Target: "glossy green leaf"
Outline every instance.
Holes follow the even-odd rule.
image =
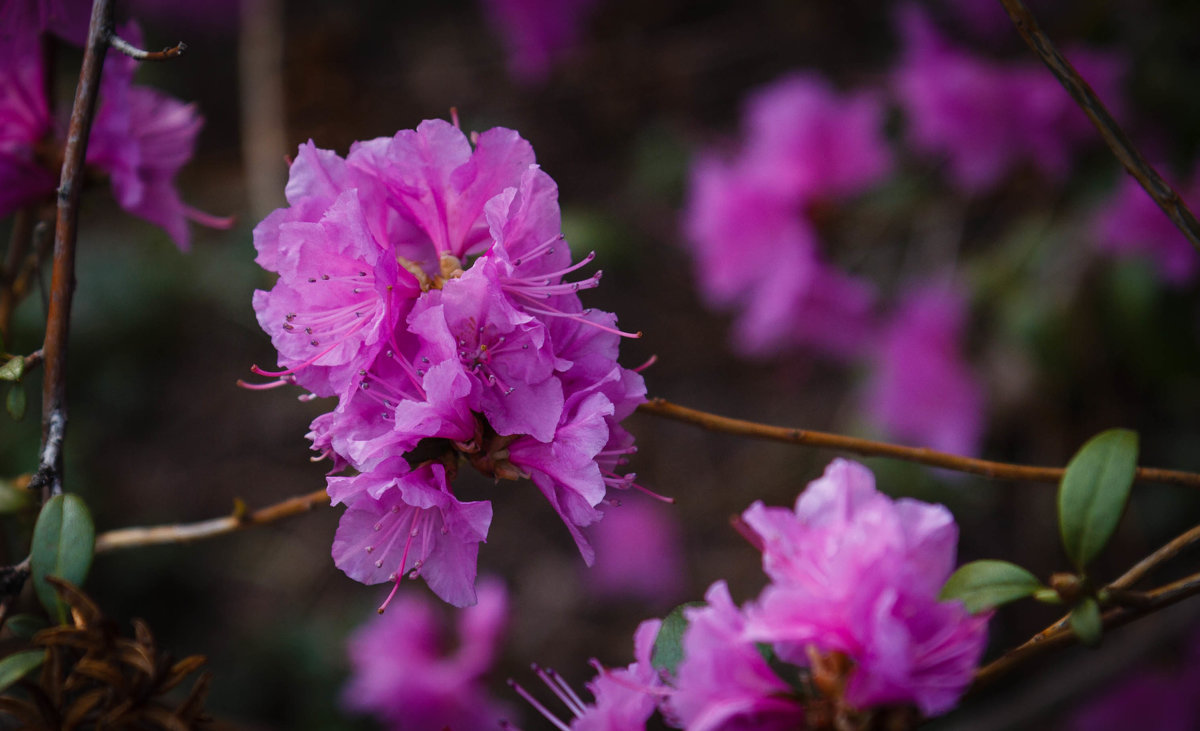
[[[10,416],[15,420],[21,420],[25,414],[27,402],[27,398],[25,390],[23,386],[19,384],[14,384],[9,388],[6,400],[6,408]]]
[[[45,661],[46,650],[29,650],[12,654],[0,660],[0,692],[4,691],[41,665]]]
[[[1083,644],[1094,645],[1098,643],[1102,634],[1102,619],[1099,605],[1093,597],[1086,597],[1073,608],[1069,620],[1070,626]]]
[[[664,670],[673,675],[683,657],[682,642],[682,637],[688,623],[684,613],[684,608],[705,606],[704,602],[690,602],[681,605],[672,610],[664,619],[660,627],[651,655],[651,664],[655,669]]]
[[[967,610],[972,614],[1029,596],[1044,588],[1035,576],[1024,568],[1008,562],[997,560],[980,560],[963,565],[948,579],[939,596],[944,600],[958,599],[963,601]]]
[[[1138,453],[1138,435],[1130,430],[1114,429],[1103,432],[1089,440],[1069,462],[1058,493],[1059,526],[1064,548],[1075,568],[1082,572],[1104,547],[1114,531],[1127,504],[1135,473]]]
[[[20,380],[24,372],[25,359],[21,356],[14,356],[4,363],[0,365],[0,380],[9,381],[16,381]]]
[[[38,615],[24,613],[15,615],[9,618],[5,625],[15,636],[24,639],[30,639],[39,631],[46,628],[48,625],[45,619]]]
[[[46,582],[46,576],[56,576],[76,585],[81,585],[86,577],[92,561],[94,550],[95,532],[89,510],[83,500],[76,495],[66,494],[53,497],[43,507],[34,529],[31,551],[31,570],[34,587],[39,599],[53,620],[64,624],[69,616],[69,610],[52,586]]]

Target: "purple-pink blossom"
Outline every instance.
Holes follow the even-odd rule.
[[[597,558],[595,564],[587,573],[584,582],[589,593],[602,597],[638,599],[660,606],[679,601],[684,579],[684,559],[678,519],[664,506],[641,496],[631,496],[618,507],[604,509],[604,518],[590,530],[590,539],[595,548]]]
[[[735,340],[740,350],[764,355],[788,346],[805,345],[841,357],[855,355],[872,333],[873,287],[830,266],[821,251],[816,225],[809,212],[814,205],[860,193],[881,180],[891,170],[891,155],[883,135],[882,101],[873,93],[842,94],[814,75],[796,74],[779,80],[749,97],[743,114],[744,139],[733,154],[711,151],[701,152],[692,167],[684,225],[688,247],[693,256],[702,295],[712,307],[736,310]]]
[[[190,246],[189,220],[211,227],[227,228],[232,221],[211,216],[182,203],[173,179],[192,155],[195,139],[203,123],[193,105],[184,104],[154,90],[131,83],[138,62],[119,53],[112,53],[104,67],[98,104],[85,159],[88,165],[109,175],[115,199],[123,209],[163,228],[183,251]],[[23,0],[15,0],[4,8],[12,22],[0,35],[0,217],[48,196],[55,189],[58,172],[53,154],[52,115],[46,93],[41,34],[41,27],[64,28],[58,21],[75,17],[72,3],[50,3],[34,7]],[[125,38],[139,44],[141,35],[132,24],[122,29]]]
[[[912,703],[928,716],[949,711],[970,682],[985,646],[987,615],[969,615],[960,602],[939,602],[938,593],[955,566],[957,526],[946,508],[910,499],[893,500],[875,490],[873,474],[862,465],[838,458],[798,497],[794,511],[755,503],[743,515],[743,520],[762,540],[764,569],[773,581],[746,609],[744,638],[770,644],[783,661],[806,666],[813,651],[821,655],[840,653],[853,663],[845,682],[844,700],[854,708]]]
[[[633,440],[618,424],[646,397],[641,375],[616,363],[620,332],[613,314],[584,308],[578,293],[598,285],[601,274],[577,278],[592,255],[575,264],[562,234],[556,184],[536,165],[531,146],[514,131],[496,127],[469,140],[455,125],[434,119],[390,137],[355,143],[345,158],[309,143],[299,149],[286,191],[289,207],[272,212],[253,232],[260,265],[280,275],[273,288],[253,295],[259,322],[279,351],[279,371],[254,370],[280,380],[262,387],[291,383],[338,402],[311,424],[312,448],[333,460],[334,470],[353,469],[353,477],[329,477],[330,497],[347,505],[334,545],[335,563],[353,578],[367,583],[423,576],[437,595],[458,606],[471,604],[478,546],[486,537],[492,509],[489,501],[461,503],[454,495],[453,474],[468,465],[494,479],[531,479],[563,520],[589,565],[594,554],[581,529],[597,521],[610,491],[636,487],[622,466]]]
[[[973,455],[978,452],[985,422],[985,392],[962,353],[967,312],[964,297],[953,289],[935,285],[916,289],[905,295],[885,326],[870,362],[871,371],[864,397],[864,409],[871,422],[889,437],[953,453]]]
[[[1072,153],[1093,135],[1088,120],[1060,84],[1040,64],[1026,63],[1004,64],[976,56],[946,40],[922,9],[909,4],[899,12],[899,29],[904,49],[893,79],[894,92],[906,117],[906,134],[914,146],[925,154],[945,159],[951,181],[971,194],[991,188],[1020,166],[1029,165],[1048,177],[1060,180],[1069,173]],[[1084,49],[1068,49],[1067,56],[1110,109],[1122,107],[1120,84],[1123,68],[1117,58]]]
[[[347,644],[353,673],[343,692],[343,704],[352,711],[374,715],[396,731],[442,731],[447,728],[466,730],[496,728],[499,719],[512,713],[509,708],[489,696],[483,682],[502,644],[508,613],[507,595],[501,583],[490,581],[480,583],[478,605],[456,613],[456,633],[449,637],[438,616],[440,608],[421,596],[402,594],[393,601],[388,612],[373,619],[353,635]]]
[[[658,620],[648,620],[641,623],[635,633],[635,662],[624,668],[607,669],[592,660],[599,673],[587,686],[594,699],[591,703],[585,702],[554,670],[533,666],[537,675],[571,713],[564,722],[531,693],[511,680],[510,685],[541,714],[559,728],[568,728],[573,731],[644,731],[647,721],[657,709],[661,695],[665,692],[661,675],[651,664],[651,653],[662,623]],[[516,730],[515,724],[505,721],[502,728]]]
[[[509,71],[518,81],[537,82],[546,78],[555,62],[580,40],[584,23],[598,0],[482,0],[485,13],[501,37],[507,50]]]
[[[747,632],[746,617],[734,603],[724,582],[718,580],[705,594],[706,607],[684,609],[688,623],[682,642],[684,656],[673,679],[674,689],[664,702],[664,712],[673,725],[693,731],[790,731],[804,727],[804,710],[798,699],[792,697],[791,689],[768,664],[761,651]]]
[[[1147,260],[1154,265],[1162,279],[1175,286],[1181,286],[1193,280],[1200,265],[1200,255],[1136,180],[1124,174],[1114,193],[1097,210],[1091,227],[1093,241],[1101,250],[1120,257],[1137,257]],[[1194,181],[1177,189],[1186,198],[1200,201],[1200,186]]]

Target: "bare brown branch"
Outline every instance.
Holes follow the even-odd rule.
[[[159,61],[168,60],[180,56],[187,48],[186,44],[182,42],[158,52],[147,51],[134,46],[114,33],[109,36],[109,43],[113,48],[130,57],[140,61]]]
[[[892,458],[997,479],[1046,483],[1057,483],[1063,476],[1065,468],[1022,465],[970,458],[923,448],[917,448],[823,432],[767,425],[703,412],[656,398],[641,405],[638,411],[696,425],[708,430],[799,445],[833,449],[862,455]],[[1136,480],[1200,488],[1200,474],[1140,466],[1136,473]]]
[[[1195,248],[1200,252],[1200,224],[1175,190],[1166,182],[1133,145],[1094,91],[1060,52],[1042,30],[1031,13],[1021,0],[1000,0],[1021,36],[1058,79],[1096,127],[1110,149],[1124,167],[1140,184]]]
[[[97,536],[95,548],[96,553],[142,546],[188,542],[230,533],[254,526],[266,524],[306,512],[319,505],[328,504],[329,498],[324,489],[301,496],[294,497],[252,512],[247,513],[240,502],[231,515],[195,523],[126,528],[110,531]]]

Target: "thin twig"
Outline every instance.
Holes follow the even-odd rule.
[[[140,61],[161,61],[175,58],[181,55],[187,48],[186,43],[180,42],[175,46],[164,49],[158,52],[152,52],[137,48],[114,33],[109,36],[108,42],[113,48],[130,57]]]
[[[1110,149],[1124,167],[1140,184],[1196,249],[1200,251],[1200,224],[1178,194],[1157,172],[1133,145],[1093,90],[1059,51],[1042,30],[1031,13],[1021,0],[1000,0],[1019,33],[1030,47],[1054,74],[1097,128]]]
[[[111,0],[94,0],[84,57],[71,115],[57,197],[57,210],[50,297],[43,350],[45,362],[42,411],[42,449],[34,486],[51,495],[62,492],[62,445],[67,419],[66,378],[67,340],[74,287],[75,252],[85,153],[95,111],[102,69],[112,25]]]
[[[4,266],[0,274],[0,337],[7,338],[9,334],[12,315],[18,301],[15,286],[32,241],[35,211],[28,207],[17,212],[13,220],[9,246],[6,252]]]
[[[823,432],[767,425],[717,415],[681,406],[656,397],[638,407],[639,411],[699,426],[708,430],[799,445],[835,449],[867,456],[886,457],[998,479],[1046,483],[1058,483],[1065,472],[1064,468],[1022,465],[970,458],[923,448],[916,448]],[[1200,474],[1156,468],[1138,467],[1135,479],[1140,481],[1200,488]]]
[[[119,549],[153,545],[188,542],[230,533],[253,526],[265,524],[309,511],[315,506],[329,503],[329,497],[324,489],[306,495],[294,497],[247,514],[237,509],[232,515],[189,524],[176,524],[118,529],[101,534],[96,538],[95,552],[100,553]]]
[[[1052,649],[1062,647],[1075,641],[1076,637],[1065,620],[1060,620],[1036,635],[1028,641],[977,671],[971,690],[976,690],[991,683],[1017,666]],[[1104,629],[1115,628],[1164,608],[1181,600],[1200,593],[1200,572],[1145,593],[1145,604],[1137,607],[1119,607],[1105,612],[1102,618]]]
[[[1158,566],[1176,556],[1182,551],[1200,541],[1200,524],[1181,534],[1133,566],[1120,577],[1108,585],[1108,589],[1126,589],[1132,586]]]

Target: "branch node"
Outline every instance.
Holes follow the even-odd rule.
[[[114,33],[109,36],[109,44],[115,49],[136,60],[143,61],[159,61],[168,60],[179,56],[188,48],[184,42],[180,42],[174,46],[165,48],[161,51],[155,52],[148,51],[138,48]]]

